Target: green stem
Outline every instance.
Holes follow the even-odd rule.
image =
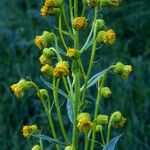
[[[103,145],[105,145],[105,141],[104,137],[103,130],[100,130],[101,137]]]
[[[81,15],[82,16],[86,15],[85,14],[86,2],[85,0],[83,2],[83,7]]]
[[[78,150],[78,135],[77,120],[78,112],[78,108],[80,97],[80,75],[78,71],[79,70],[76,70],[75,75],[75,98],[73,106],[74,116],[73,131],[73,137],[72,141],[73,147],[76,149],[74,150]]]
[[[62,14],[60,14],[59,17],[59,32],[62,43],[66,50],[68,49],[68,48],[65,42],[62,32]]]
[[[88,150],[88,139],[89,141],[88,137],[88,133],[85,133],[85,146],[84,150]]]
[[[64,3],[62,6],[62,11],[64,19],[64,21],[69,32],[71,35],[71,30],[69,25],[67,19],[64,7]]]
[[[112,122],[111,118],[110,118],[108,126],[107,134],[106,143],[108,143],[110,139],[111,126],[112,125],[111,122]]]
[[[55,80],[57,79],[53,78],[53,92],[55,104],[58,116],[58,118],[62,132],[65,140],[68,145],[70,144],[70,141],[66,133],[63,123],[61,114],[59,105],[58,96],[58,89],[60,81],[60,79],[57,80],[57,83],[55,83]]]
[[[96,37],[97,25],[96,23],[94,30],[94,35],[93,36],[94,42],[92,46],[92,52],[90,60],[90,62],[87,74],[84,85],[83,89],[82,98],[82,102],[84,102],[87,89],[87,86],[88,80],[90,76],[92,68],[95,55],[97,43]],[[95,9],[94,21],[96,21],[97,15],[97,6]]]
[[[41,150],[43,150],[43,143],[41,138],[40,140],[40,146]]]
[[[98,93],[96,101],[96,106],[94,116],[94,121],[95,121],[98,114],[99,105],[101,100],[101,88],[103,87],[106,77],[107,74],[104,74],[102,78],[101,84],[100,85],[98,89]],[[95,136],[95,126],[92,133],[92,141],[91,146],[91,150],[94,150],[94,146]]]

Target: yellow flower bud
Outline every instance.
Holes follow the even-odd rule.
[[[52,63],[52,59],[50,59],[43,54],[42,54],[39,59],[41,64],[44,65],[48,64],[51,65]]]
[[[126,117],[125,119],[119,111],[114,112],[111,116],[111,123],[118,128],[122,128],[124,125],[126,121]]]
[[[126,79],[126,77],[127,79],[129,75],[132,71],[133,70],[131,65],[124,65],[123,63],[119,62],[117,62],[113,70],[114,73],[121,76],[122,77]]]
[[[41,150],[41,149],[40,145],[34,145],[32,149],[30,150]]]
[[[63,1],[64,0],[45,0],[45,1],[44,5],[48,7],[58,7],[62,5]]]
[[[56,8],[50,7],[44,5],[41,9],[41,14],[43,17],[47,17],[53,15],[51,16],[55,16],[60,15],[61,11],[61,9],[60,8]]]
[[[105,6],[114,7],[118,7],[119,6],[119,2],[121,1],[117,0],[100,0],[100,2],[101,6]]]
[[[102,42],[107,45],[112,45],[115,41],[116,40],[116,36],[113,30],[111,28],[110,30],[104,31],[99,31],[97,37],[97,41],[98,43]]]
[[[102,131],[103,130],[103,126],[101,125],[97,125],[96,127],[96,131],[97,133]]]
[[[77,128],[78,127],[80,131],[84,132],[88,132],[89,130],[93,128],[93,123],[91,122],[90,115],[87,113],[83,113],[79,114],[77,118],[78,122]]]
[[[98,115],[96,119],[97,123],[97,124],[102,125],[107,125],[108,123],[108,119],[110,118],[106,115]]]
[[[104,98],[109,98],[110,97],[112,93],[111,91],[108,87],[104,87],[101,89],[101,93]]]
[[[40,36],[36,36],[34,41],[36,46],[40,49],[43,49],[47,47],[48,43],[52,41],[54,38],[54,33],[51,33],[47,31],[44,31],[42,35]]]
[[[69,48],[67,51],[66,57],[67,56],[71,58],[75,59],[79,58],[79,54],[80,55],[78,50],[77,50],[73,48]]]
[[[29,82],[23,79],[22,78],[19,82],[10,86],[12,90],[16,96],[18,98],[19,98],[23,97],[24,93],[31,87],[29,84]]]
[[[74,19],[72,23],[74,29],[78,31],[83,30],[87,25],[87,19],[84,17],[78,17]]]
[[[61,61],[57,63],[55,68],[54,69],[54,76],[56,77],[60,77],[67,76],[69,73],[69,67],[68,62],[64,61]]]
[[[41,71],[43,73],[49,78],[53,76],[53,74],[54,68],[48,65],[48,64],[44,64],[46,65],[42,66]]]
[[[23,136],[27,139],[29,139],[31,135],[35,135],[40,133],[40,131],[37,126],[38,125],[30,125],[32,126],[25,125],[27,126],[23,126],[22,133],[23,131]]]
[[[96,7],[98,5],[99,1],[100,0],[86,0],[86,3],[91,7]]]

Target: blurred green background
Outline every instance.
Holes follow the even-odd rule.
[[[123,0],[121,6],[116,10],[108,9],[104,10],[103,15],[108,25],[116,31],[117,35],[117,41],[115,45],[109,48],[104,47],[100,50],[97,51],[95,66],[92,72],[94,74],[105,68],[112,63],[117,61],[121,61],[126,64],[130,64],[133,66],[134,70],[128,80],[124,80],[119,77],[112,75],[109,76],[107,84],[111,87],[113,94],[110,100],[102,103],[102,108],[99,110],[103,113],[111,114],[114,110],[120,110],[127,119],[127,124],[125,128],[120,131],[113,129],[112,137],[121,133],[121,132],[125,132],[123,137],[118,145],[119,150],[149,150],[150,128],[150,119],[149,115],[150,105],[150,56],[150,1],[148,0]],[[39,100],[32,94],[34,90],[28,94],[21,100],[17,100],[10,90],[9,85],[17,81],[21,78],[26,78],[31,79],[40,85],[40,87],[44,87],[41,81],[39,69],[40,65],[38,61],[39,53],[33,42],[35,35],[39,34],[44,30],[49,30],[53,31],[56,20],[53,16],[47,19],[43,19],[39,11],[42,5],[43,1],[31,0],[33,1],[25,0],[0,0],[0,150],[28,150],[37,142],[35,139],[31,140],[25,140],[22,136],[21,129],[24,124],[31,124],[36,122],[44,132],[42,133],[49,135],[49,131],[45,114]],[[66,110],[63,110],[66,128],[71,128],[71,127],[66,114]],[[86,60],[89,54],[85,53],[82,60]],[[57,117],[55,113],[53,113],[54,119],[57,123]],[[93,87],[89,93],[94,97],[91,93],[96,90]],[[90,21],[91,14],[87,14]],[[44,145],[49,144],[45,142]]]

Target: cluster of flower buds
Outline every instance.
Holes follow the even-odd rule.
[[[74,19],[72,23],[73,28],[78,31],[85,29],[88,23],[87,24],[87,19],[84,17],[78,17]]]
[[[79,51],[73,48],[69,48],[67,51],[66,57],[67,56],[70,58],[75,59],[79,58],[80,53],[79,52]]]
[[[113,72],[118,75],[122,76],[121,77],[126,79],[126,77],[127,79],[129,75],[132,71],[132,66],[130,65],[124,65],[123,63],[119,62],[118,61],[114,67]]]
[[[77,128],[78,127],[80,131],[85,132],[86,132],[90,131],[93,127],[93,122],[92,124],[90,114],[86,113],[80,113],[77,118],[78,122]]]
[[[21,79],[18,83],[11,85],[11,88],[14,93],[18,99],[19,98],[20,98],[24,96],[24,94],[31,86],[30,82],[23,79]]]
[[[40,145],[34,145],[32,149],[30,150],[41,150],[41,149]]]
[[[43,65],[47,64],[51,65],[52,64],[52,60],[55,54],[53,50],[53,48],[45,48],[42,53],[42,54],[39,59],[41,64]]]
[[[99,0],[101,6],[105,6],[114,7],[118,7],[119,5],[120,0]]]
[[[107,30],[103,30],[98,32],[97,38],[97,42],[99,43],[103,43],[107,45],[111,45],[114,44],[115,40],[116,42],[116,36],[115,32],[111,29]]]
[[[62,5],[63,1],[64,0],[45,0],[45,2],[42,8],[41,7],[41,12],[42,16],[45,16],[43,17],[53,15],[55,16],[56,15],[60,15],[61,11],[60,6]]]
[[[27,126],[23,126],[22,133],[23,131],[23,136],[27,139],[29,139],[31,135],[35,135],[40,134],[40,130],[38,129],[37,125],[30,125],[32,126],[25,125]]]
[[[54,33],[48,32],[49,31],[44,31],[42,35],[40,36],[36,36],[34,41],[36,46],[40,49],[43,49],[47,47],[48,43],[52,41],[54,38]]]
[[[118,128],[122,128],[126,122],[126,118],[123,117],[121,113],[122,112],[117,111],[113,113],[110,118],[111,122],[111,124],[112,124]]]

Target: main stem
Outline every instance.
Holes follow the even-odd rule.
[[[55,104],[58,116],[58,118],[62,132],[65,140],[68,145],[70,144],[70,141],[66,133],[63,123],[61,114],[58,100],[58,90],[60,79],[57,80],[57,84],[56,85],[55,80],[57,79],[53,78],[53,92]]]

